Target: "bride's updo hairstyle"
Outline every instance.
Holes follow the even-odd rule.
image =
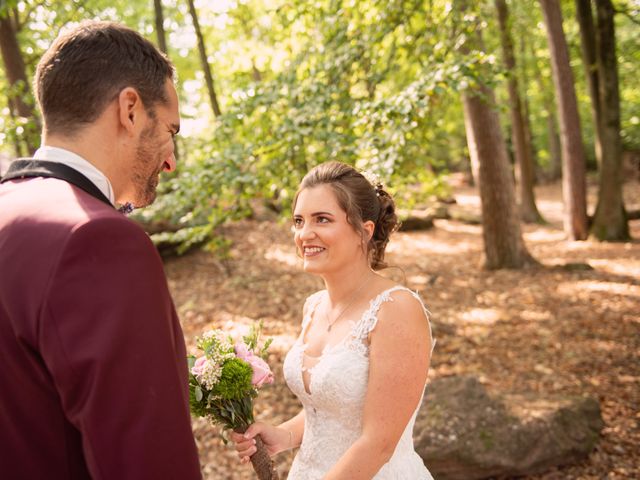
[[[332,161],[320,164],[308,172],[302,180],[294,199],[293,210],[295,208],[299,194],[305,189],[327,184],[333,189],[339,205],[346,213],[348,223],[364,238],[363,223],[370,220],[376,224],[373,235],[366,245],[370,265],[372,269],[379,270],[388,267],[384,260],[385,250],[391,234],[398,228],[399,224],[395,209],[394,201],[388,192],[384,190],[383,185],[378,182],[371,183],[365,176],[353,167],[344,163]]]

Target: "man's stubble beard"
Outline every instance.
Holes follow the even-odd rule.
[[[132,168],[132,175],[136,198],[134,204],[136,208],[140,208],[150,205],[155,199],[157,195],[156,191],[159,181],[159,176],[163,169],[163,165],[159,158],[159,151],[153,147],[155,132],[158,122],[155,120],[153,124],[142,132],[136,148],[135,162]]]

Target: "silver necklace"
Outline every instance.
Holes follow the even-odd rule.
[[[338,314],[333,321],[330,320],[329,315],[329,311],[325,314],[325,318],[328,325],[327,328],[327,332],[331,331],[332,327],[348,309],[354,302],[357,297],[357,295],[363,288],[368,282],[362,282],[360,286],[356,289],[349,299],[346,305]]]

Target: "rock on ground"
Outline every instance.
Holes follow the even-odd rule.
[[[594,398],[574,396],[491,395],[475,377],[467,375],[439,378],[430,383],[414,430],[416,449],[435,478],[439,480],[470,480],[494,477],[500,478],[541,472],[554,466],[570,464],[587,457],[596,444],[604,424],[598,403]]]

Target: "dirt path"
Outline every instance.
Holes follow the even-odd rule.
[[[420,292],[434,314],[434,334],[439,339],[429,378],[465,373],[477,374],[490,389],[507,392],[591,394],[600,400],[606,425],[599,445],[586,462],[527,478],[534,479],[640,479],[640,255],[640,221],[631,222],[633,242],[613,244],[565,241],[561,228],[562,203],[558,184],[537,189],[539,207],[549,226],[524,226],[525,241],[531,253],[547,267],[527,272],[510,271],[488,272],[478,269],[482,248],[480,227],[440,219],[430,232],[398,233],[390,244],[388,259],[403,270],[390,269],[388,274]],[[230,260],[220,261],[203,251],[167,261],[166,267],[189,347],[193,346],[195,336],[207,328],[241,329],[257,318],[265,322],[266,333],[275,338],[271,363],[277,374],[277,384],[265,390],[255,407],[259,418],[279,423],[298,409],[298,402],[287,389],[282,378],[281,360],[298,333],[299,313],[305,297],[322,286],[320,281],[301,272],[294,251],[288,224],[244,221],[226,228],[226,234],[235,241]],[[237,465],[234,454],[220,442],[218,431],[197,420],[194,425],[205,479],[252,479],[250,467]],[[473,189],[461,188],[454,192],[459,205],[470,211],[479,211],[479,200]],[[640,185],[628,184],[625,192],[627,208],[640,209]],[[572,271],[553,267],[572,262],[587,262],[594,270]],[[293,457],[287,453],[276,458],[280,469],[284,474]],[[595,190],[590,188],[591,210]]]

